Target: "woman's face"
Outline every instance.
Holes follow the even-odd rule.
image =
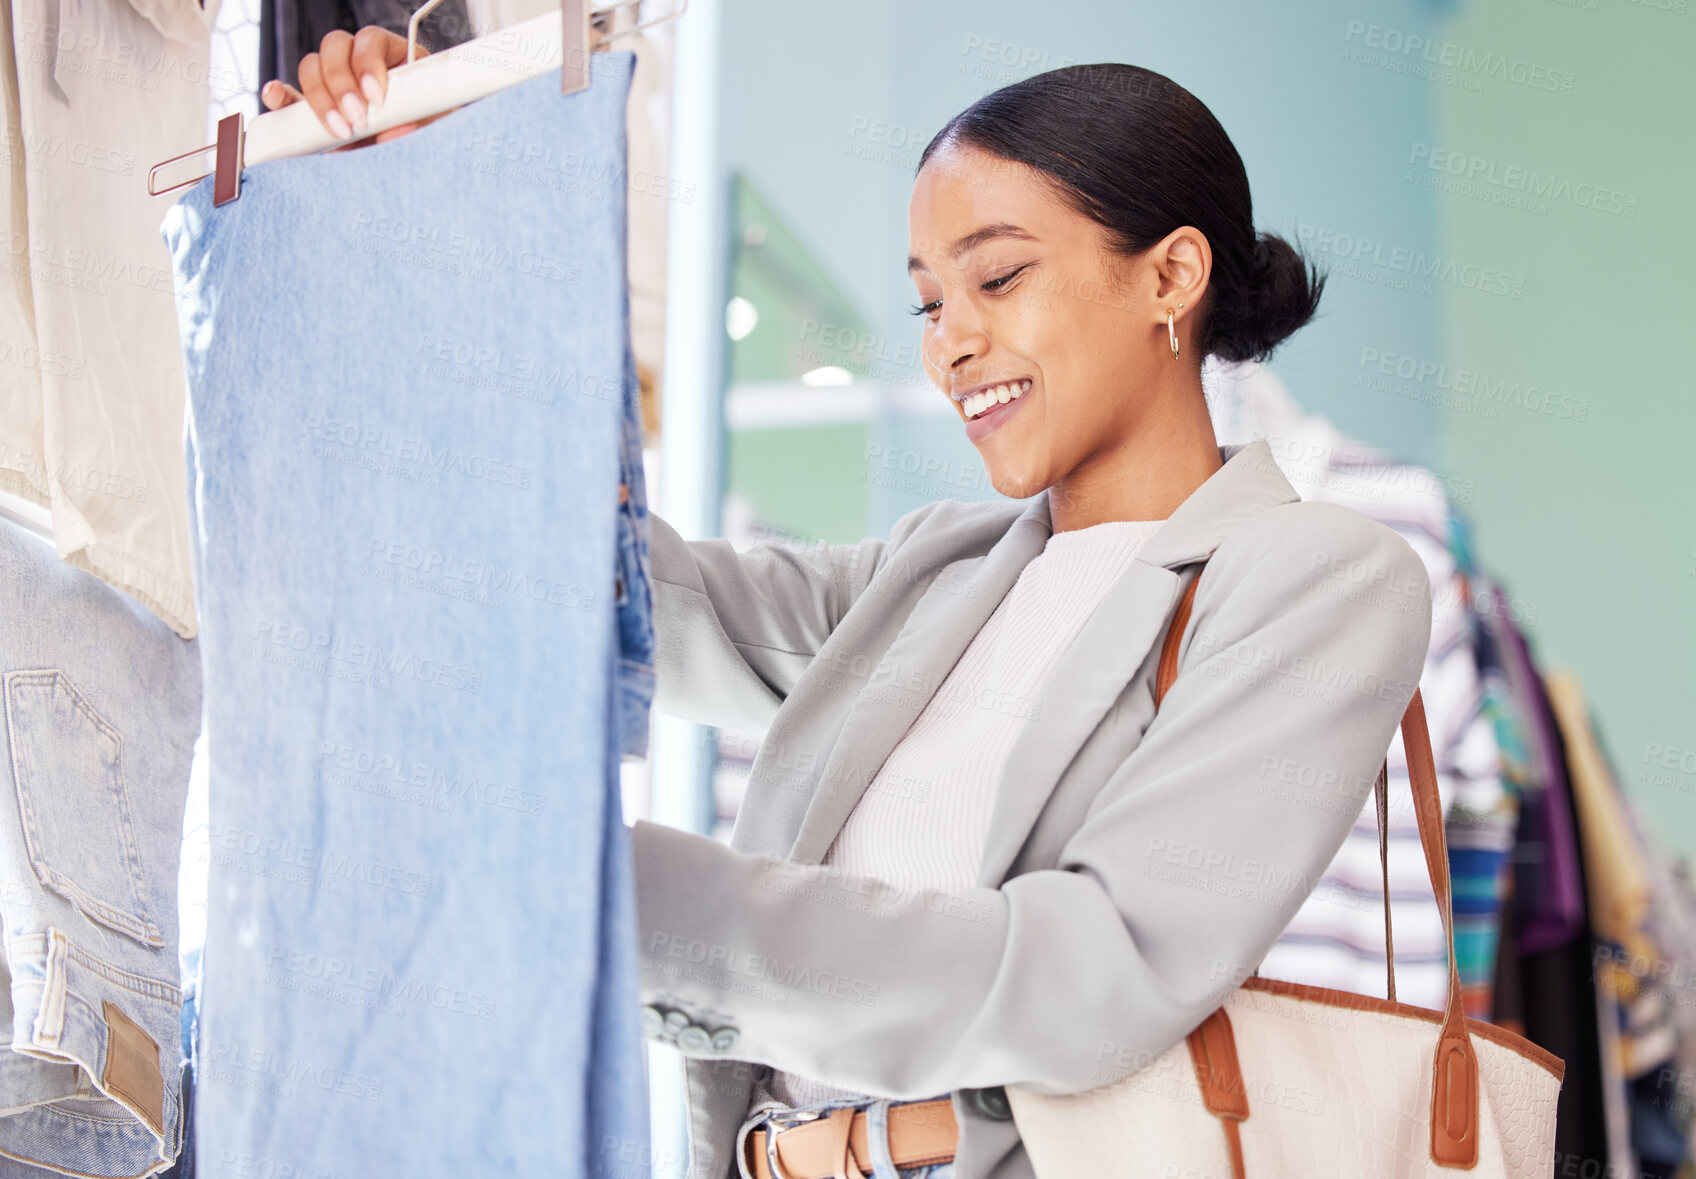
[[[1094,461],[1103,461],[1131,438],[1148,407],[1151,379],[1173,375],[1173,360],[1167,338],[1164,310],[1178,299],[1154,258],[1161,246],[1133,259],[1111,253],[1103,228],[1064,205],[1040,171],[958,144],[938,151],[922,168],[910,198],[910,270],[924,319],[922,355],[930,378],[950,396],[996,490],[1015,499],[1032,496]]]

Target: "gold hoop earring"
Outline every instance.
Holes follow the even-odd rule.
[[[1180,347],[1178,338],[1175,331],[1174,314],[1173,309],[1168,308],[1168,322],[1169,340],[1173,357],[1176,361],[1179,356]]]

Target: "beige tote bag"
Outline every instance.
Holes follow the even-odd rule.
[[[1252,976],[1200,1025],[1147,1067],[1110,1085],[1073,1095],[1042,1095],[1006,1086],[1014,1118],[1038,1179],[1140,1179],[1157,1175],[1190,1179],[1278,1179],[1319,1176],[1406,1179],[1464,1172],[1482,1179],[1547,1178],[1553,1171],[1557,1097],[1564,1072],[1564,1061],[1513,1032],[1465,1016],[1454,948],[1449,874],[1440,800],[1422,700],[1416,689],[1401,723],[1420,835],[1449,947],[1448,1001],[1444,1012],[1396,1002],[1388,899],[1385,903],[1389,999]],[[1163,646],[1156,682],[1156,707],[1176,674],[1178,644],[1190,613],[1198,575],[1185,594]],[[1386,764],[1375,785],[1381,861],[1388,898]]]

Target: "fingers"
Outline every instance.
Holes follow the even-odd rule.
[[[379,26],[366,26],[354,34],[339,29],[326,34],[317,53],[305,55],[298,64],[299,90],[277,81],[265,85],[260,96],[268,109],[277,109],[303,100],[311,107],[324,127],[338,139],[349,140],[369,123],[369,103],[378,102],[386,95],[389,70],[407,60],[407,39]],[[431,120],[422,120],[391,128],[374,138],[381,143],[424,125]],[[428,52],[421,44],[416,49],[416,58],[426,56]]]
[[[345,118],[336,108],[336,99],[324,84],[321,54],[309,54],[301,59],[298,68],[301,91],[305,100],[318,117],[321,123],[337,138],[345,140],[351,138],[351,130]]]
[[[386,94],[388,69],[406,62],[407,42],[405,37],[378,26],[365,26],[355,35],[349,65],[364,98],[370,102],[379,102]],[[429,52],[420,44],[416,48],[416,57],[421,58]]]
[[[363,129],[367,121],[367,106],[358,89],[351,66],[354,38],[352,34],[342,30],[334,30],[323,37],[318,55],[318,73],[332,109],[341,116],[344,123],[351,130]],[[338,133],[344,139],[349,135]]]
[[[268,110],[275,110],[302,101],[303,97],[299,90],[279,80],[273,79],[262,87],[260,97],[262,102]]]

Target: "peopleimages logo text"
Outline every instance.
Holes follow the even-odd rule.
[[[1432,279],[1488,294],[1498,294],[1517,299],[1523,298],[1526,285],[1525,277],[1443,256],[1303,223],[1297,226],[1297,239],[1310,250],[1331,254],[1357,266],[1369,265],[1417,279]]]
[[[1425,35],[1351,19],[1346,26],[1345,43],[1364,47],[1397,57],[1421,62],[1478,78],[1490,78],[1565,95],[1572,93],[1576,78],[1572,72],[1527,59],[1476,49],[1447,40],[1435,40]]]

